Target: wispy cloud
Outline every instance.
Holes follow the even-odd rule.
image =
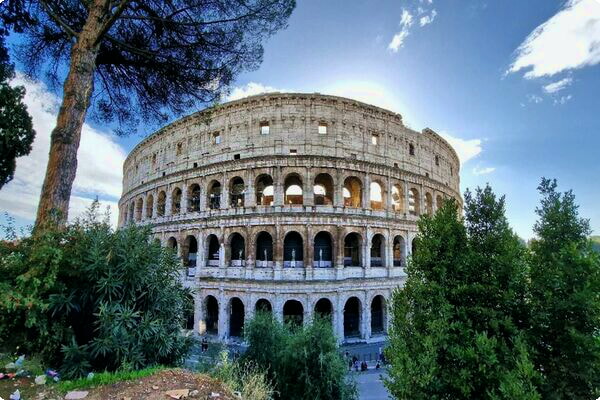
[[[389,50],[394,53],[398,52],[405,42],[406,38],[410,35],[415,19],[418,19],[420,28],[432,23],[437,15],[437,11],[434,9],[429,9],[434,1],[430,0],[421,0],[420,2],[423,6],[416,7],[416,10],[411,11],[403,8],[399,24],[400,30],[394,34],[388,45]]]
[[[281,92],[288,92],[289,90],[284,89],[280,89],[273,87],[264,85],[260,83],[250,82],[243,86],[239,86],[234,88],[227,97],[225,101],[230,101],[237,100],[242,98],[260,94],[264,93]]]
[[[515,73],[523,70],[525,78],[529,79],[545,76],[552,76],[561,72],[593,65],[600,63],[600,0],[569,0],[558,13],[532,31],[518,48],[515,53],[515,59],[506,73]]]
[[[543,98],[540,96],[533,94],[528,94],[527,96],[528,102],[536,104],[543,102]]]
[[[546,93],[551,94],[552,94],[564,89],[569,86],[572,82],[572,78],[568,77],[570,78],[565,78],[560,80],[556,82],[554,82],[544,86],[543,89]]]
[[[478,156],[482,151],[482,139],[464,139],[451,135],[444,131],[438,133],[454,148],[458,155],[460,160],[461,164],[464,164],[470,160]]]
[[[36,212],[47,163],[50,144],[50,134],[56,123],[56,115],[60,102],[59,98],[47,90],[44,84],[34,81],[28,81],[19,75],[12,84],[25,85],[26,93],[24,101],[33,120],[34,127],[37,133],[31,152],[28,156],[18,158],[14,180],[4,186],[0,192],[0,210],[33,222]],[[126,153],[107,132],[101,132],[84,123],[78,155],[78,167],[69,209],[69,216],[71,220],[81,214],[91,203],[97,195],[102,199],[103,208],[108,205],[111,211],[111,222],[116,225],[118,214],[117,202],[122,190],[122,168]]]
[[[554,105],[563,105],[565,104],[572,99],[572,95],[567,95],[565,96],[561,96],[555,99],[554,100]]]
[[[472,171],[473,174],[478,176],[492,173],[497,169],[494,167],[483,167],[483,168],[478,165],[479,166],[474,167]]]

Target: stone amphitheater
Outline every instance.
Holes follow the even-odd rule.
[[[216,340],[231,342],[241,340],[244,324],[259,309],[270,311],[280,320],[302,324],[317,314],[329,315],[340,343],[384,341],[389,324],[388,305],[392,291],[404,283],[406,260],[416,248],[417,220],[422,213],[432,214],[445,198],[455,198],[462,205],[459,189],[459,159],[452,147],[433,130],[414,131],[403,124],[402,115],[350,99],[319,94],[271,93],[229,102],[185,117],[148,136],[132,150],[124,164],[123,195],[120,201],[120,226],[129,223],[148,224],[161,243],[176,250],[182,261],[182,280],[186,286],[194,289],[195,313],[187,328]]]

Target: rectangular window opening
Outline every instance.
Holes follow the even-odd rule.
[[[265,121],[260,123],[260,134],[263,135],[269,135],[270,131],[269,121]]]
[[[376,134],[372,134],[371,137],[371,144],[374,145],[378,145],[379,136]]]
[[[298,154],[296,149],[290,149],[289,152],[290,155],[296,155]]]
[[[234,160],[239,160],[240,158],[240,154],[234,154]]]
[[[327,124],[325,123],[319,123],[318,129],[318,133],[323,135],[327,134]]]
[[[221,137],[220,132],[216,132],[214,133],[213,134],[213,144],[220,144],[221,142]]]

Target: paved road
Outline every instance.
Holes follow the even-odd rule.
[[[381,380],[382,370],[370,370],[364,372],[352,373],[357,383],[359,394],[359,400],[385,400],[390,398],[388,393]]]

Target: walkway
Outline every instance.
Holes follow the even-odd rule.
[[[382,370],[371,369],[364,372],[351,372],[356,381],[359,393],[359,400],[385,400],[391,398],[381,379],[381,375],[386,373]]]

